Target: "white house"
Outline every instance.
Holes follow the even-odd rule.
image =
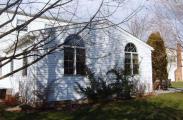
[[[182,67],[183,63],[183,54],[182,47],[180,43],[177,43],[177,48],[166,48],[168,61],[167,72],[168,70],[168,80],[169,78],[172,82],[183,81],[183,65]]]
[[[48,90],[49,98],[48,96],[49,101],[72,100],[82,98],[79,94],[75,92],[74,87],[76,82],[80,82],[82,85],[87,84],[87,80],[83,74],[84,72],[84,66],[86,65],[96,73],[105,73],[116,65],[120,67],[125,69],[124,66],[131,68],[130,74],[132,74],[139,78],[141,84],[145,85],[146,92],[152,92],[152,73],[151,54],[152,48],[145,43],[134,37],[130,34],[118,27],[106,27],[110,25],[106,23],[102,23],[98,24],[92,24],[91,27],[86,28],[80,35],[75,34],[82,29],[85,24],[76,24],[64,26],[48,29],[39,30],[28,33],[29,36],[36,36],[36,39],[32,39],[28,41],[27,39],[21,39],[27,41],[21,43],[19,47],[19,52],[23,48],[30,45],[35,43],[43,39],[47,34],[47,32],[52,31],[52,35],[45,41],[52,41],[46,46],[44,46],[42,50],[37,51],[32,51],[32,53],[37,53],[42,55],[51,48],[56,45],[64,43],[61,47],[51,54],[47,55],[46,57],[30,67],[9,77],[13,81],[18,82],[17,86],[13,90],[17,92],[21,90],[21,94],[27,94],[28,97],[33,97],[33,91],[37,89],[41,89],[43,88]],[[34,59],[36,59],[36,55],[28,60],[14,60],[14,66],[11,65],[7,68],[16,69],[22,66],[23,62],[29,63]],[[8,53],[11,54],[11,49],[8,49]]]
[[[152,92],[152,68],[151,53],[153,49],[148,45],[122,29],[120,27],[114,26],[110,23],[106,21],[100,22],[93,22],[89,25],[83,30],[82,29],[87,23],[78,24],[62,25],[58,27],[54,27],[50,28],[31,31],[26,34],[22,35],[17,52],[21,52],[23,48],[30,46],[46,38],[43,44],[47,44],[41,49],[37,49],[30,54],[42,55],[47,52],[55,46],[60,45],[55,51],[47,55],[42,59],[31,66],[5,79],[0,81],[0,87],[4,89],[11,89],[13,94],[19,92],[23,96],[27,96],[27,100],[31,100],[35,98],[34,91],[39,90],[46,89],[48,96],[48,100],[52,101],[71,100],[80,99],[82,96],[77,93],[74,89],[75,87],[75,83],[78,82],[84,85],[87,85],[87,79],[84,74],[84,66],[88,67],[97,74],[104,73],[116,66],[123,68],[124,70],[128,68],[129,69],[128,73],[139,79],[139,84],[143,84],[147,93]],[[14,60],[9,64],[2,68],[2,75],[15,70],[25,65],[38,58],[38,56],[31,56],[33,57],[26,58],[19,60]],[[12,54],[13,46],[5,49],[4,51],[7,56]],[[51,31],[51,36],[47,37]],[[82,30],[80,34],[77,33]],[[45,22],[39,22],[43,24]],[[33,27],[35,25],[32,23]]]
[[[176,76],[175,72],[176,74],[177,64],[177,53],[176,49],[170,48],[166,48],[167,57],[168,59],[167,58],[168,62],[167,70],[168,74],[168,79],[171,79],[172,82],[176,80]]]

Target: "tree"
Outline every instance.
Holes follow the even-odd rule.
[[[141,16],[143,15],[139,16],[137,13],[137,15],[133,17],[130,21],[127,22],[127,25],[126,25],[129,32],[136,37],[142,40],[143,40],[145,36],[147,33],[147,32],[151,26],[149,19],[147,16],[148,15]]]
[[[165,47],[164,42],[159,32],[155,32],[157,33],[153,33],[150,35],[148,40],[147,43],[148,44],[154,48],[154,51],[152,53],[152,59],[153,75],[153,82],[154,84],[155,80],[160,80],[160,81],[169,79],[168,78],[167,68],[167,64],[168,64],[166,51]]]
[[[152,31],[155,29],[161,32],[161,36],[165,39],[165,46],[171,48],[176,48],[176,43],[182,43],[183,34],[182,31],[182,24],[183,26],[182,20],[183,14],[182,10],[183,6],[183,2],[180,0],[160,0],[158,1],[149,1],[151,5],[151,8],[148,10],[151,11],[153,17],[150,19],[153,20],[149,23],[153,25],[152,26],[151,31]]]

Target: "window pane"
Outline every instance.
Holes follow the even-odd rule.
[[[131,65],[129,64],[125,64],[125,75],[131,75]]]
[[[129,53],[125,53],[125,64],[131,64],[131,54]]]
[[[10,72],[13,72],[14,68],[14,62],[15,61],[11,60],[10,67]]]
[[[76,73],[81,75],[85,75],[85,51],[86,50],[77,48],[76,51]]]
[[[139,71],[138,54],[137,54],[135,45],[131,43],[129,43],[125,48],[126,53],[125,54],[125,74],[127,75],[138,74]]]
[[[6,93],[6,89],[0,89],[0,99],[5,99]]]
[[[139,69],[138,60],[138,55],[137,54],[133,54],[133,74],[138,74]]]
[[[23,66],[26,66],[28,61],[27,60],[27,55],[25,53],[23,56]],[[27,74],[27,67],[23,69],[22,74],[24,76],[28,75]]]
[[[137,54],[133,54],[133,64],[138,64],[138,55]]]
[[[127,75],[131,75],[131,54],[129,53],[125,53],[125,74]]]
[[[128,43],[125,48],[125,51],[128,52],[137,52],[135,45],[132,43]]]
[[[139,65],[138,64],[134,64],[133,67],[133,74],[138,74],[139,72]]]
[[[65,47],[64,50],[64,74],[74,74],[74,49],[73,48]]]

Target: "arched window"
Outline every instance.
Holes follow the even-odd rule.
[[[125,47],[125,74],[128,75],[133,75],[138,74],[139,70],[138,57],[137,49],[136,48],[134,44],[132,43],[128,43]]]
[[[64,74],[69,75],[84,75],[85,73],[85,48],[83,39],[79,36],[75,34],[71,34],[73,35],[69,35],[65,40],[64,45]]]

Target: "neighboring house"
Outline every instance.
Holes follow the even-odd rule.
[[[175,72],[177,68],[177,53],[176,49],[172,48],[166,48],[167,58],[168,62],[167,69],[168,75],[168,79],[172,80],[170,81],[175,81],[175,80],[176,77]]]
[[[167,51],[168,64],[167,68],[168,72],[168,79],[171,79],[172,82],[179,81],[183,81],[183,61],[182,57],[183,59],[183,54],[181,53],[183,53],[181,44],[178,43],[177,46],[177,48],[168,48],[166,49]]]
[[[138,82],[137,86],[143,85],[147,94],[153,91],[152,86],[152,66],[151,53],[153,48],[148,45],[122,29],[105,20],[100,22],[93,22],[77,36],[77,32],[81,30],[87,23],[77,24],[63,25],[58,27],[54,27],[50,28],[31,31],[26,34],[22,35],[22,36],[18,44],[18,51],[16,52],[21,52],[23,48],[27,47],[40,41],[44,39],[50,34],[51,36],[44,41],[50,43],[40,49],[37,49],[30,54],[37,54],[41,55],[43,54],[53,47],[59,44],[64,44],[51,54],[48,55],[33,65],[9,77],[4,80],[0,81],[0,85],[4,90],[9,89],[13,90],[11,94],[14,94],[18,92],[22,96],[27,97],[26,100],[31,100],[35,99],[34,91],[46,91],[48,101],[73,100],[83,98],[75,90],[75,83],[78,82],[86,86],[88,81],[85,75],[85,65],[97,74],[103,74],[116,66],[128,70],[128,74],[135,77]],[[29,63],[33,60],[37,58],[37,56],[31,56],[33,57],[26,58],[19,60],[15,60],[10,63],[2,68],[2,75],[21,67]],[[14,46],[10,45],[12,47],[8,47],[4,51],[7,56],[12,54]]]
[[[0,52],[0,57],[6,55],[6,53],[2,50],[8,47],[12,48],[11,47],[13,46],[10,46],[16,39],[18,35],[18,32],[20,38],[26,34],[30,31],[33,31],[38,29],[42,29],[50,27],[59,26],[64,25],[68,23],[67,21],[51,17],[43,16],[40,17],[36,19],[26,27],[18,31],[16,31],[8,35],[1,39],[0,40],[1,45]],[[11,76],[2,80],[0,80],[0,98],[4,98],[5,94],[4,96],[5,93],[12,94],[18,92],[19,86],[19,81],[14,81]],[[32,18],[33,14],[28,14],[20,12],[17,12],[17,13],[13,21],[10,23],[1,28],[0,31],[1,34],[23,23],[27,20],[31,18]],[[18,64],[17,65],[16,61],[12,61],[11,63],[0,69],[0,75],[3,75],[11,71],[16,68]],[[1,13],[0,24],[1,24],[9,20],[13,17],[14,12],[10,10],[6,12],[5,11],[2,15]]]

